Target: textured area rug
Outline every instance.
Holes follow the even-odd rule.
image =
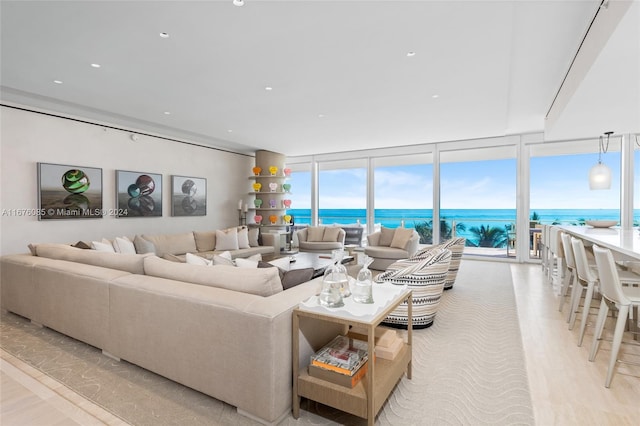
[[[445,292],[433,327],[414,331],[413,378],[401,380],[379,414],[376,423],[382,425],[534,425],[534,421],[509,264],[463,260],[454,289]],[[45,328],[38,328],[25,319],[12,314],[3,314],[0,326],[0,344],[4,350],[53,378],[133,425],[253,425],[257,423],[236,413],[235,408],[128,363],[115,361],[106,357],[97,349]],[[300,420],[286,417],[281,425],[330,425],[334,424],[363,425],[366,421],[322,405],[303,401]]]

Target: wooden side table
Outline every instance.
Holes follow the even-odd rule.
[[[345,307],[335,309],[318,306],[316,296],[294,308],[292,321],[293,399],[292,409],[294,418],[299,418],[301,396],[366,419],[369,425],[373,425],[377,414],[401,377],[406,372],[407,378],[411,379],[412,341],[412,292],[407,287],[395,286],[391,284],[373,284],[373,300],[380,301],[370,305],[362,305],[354,302],[352,297],[345,299]],[[374,354],[375,340],[375,328],[396,308],[406,300],[408,307],[408,333],[404,346],[394,360],[379,359],[369,363],[366,375],[354,388],[349,388],[310,376],[306,370],[300,371],[299,364],[299,325],[300,317],[307,317],[348,326],[358,326],[366,328],[369,354]],[[368,359],[373,361],[373,355]]]

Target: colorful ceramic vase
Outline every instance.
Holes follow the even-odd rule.
[[[286,183],[282,185],[283,189],[285,192],[289,192],[291,188],[291,184]]]
[[[274,225],[276,224],[277,220],[277,216],[275,215],[270,215],[269,218],[271,224]]]
[[[252,170],[255,176],[259,176],[262,170],[262,168],[257,166],[255,167],[253,167]]]
[[[283,172],[286,177],[290,177],[291,173],[291,169],[289,168],[284,168]]]
[[[278,167],[274,166],[270,166],[269,169],[270,174],[273,176],[277,175]]]
[[[262,184],[260,183],[254,183],[252,186],[255,192],[259,192],[262,186]]]
[[[275,192],[277,190],[278,184],[273,182],[271,183],[269,183],[269,188],[271,192]]]
[[[283,204],[285,208],[289,209],[291,205],[291,200],[289,199],[285,199],[284,201],[283,199]]]
[[[269,203],[270,208],[276,208],[276,201],[275,199],[271,199],[270,198]]]
[[[262,216],[257,214],[257,215],[254,216],[254,220],[256,224],[260,224],[262,221]]]
[[[263,202],[262,199],[258,199],[258,198],[254,200],[254,204],[256,208],[260,208]]]
[[[283,215],[283,219],[285,223],[286,224],[290,224],[291,222],[292,216],[290,215]]]

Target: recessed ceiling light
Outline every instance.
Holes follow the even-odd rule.
[[[412,51],[410,51],[407,53],[407,57],[412,57],[416,55],[416,53]]]
[[[232,133],[234,131],[232,129],[228,129],[227,131],[228,133]]]
[[[91,67],[96,68],[100,68],[101,66],[101,65],[96,63],[92,63],[91,66]]]
[[[165,111],[164,113],[165,115],[169,115],[172,113],[168,111]]]
[[[318,118],[323,118],[326,116],[323,114],[318,114]]]
[[[245,5],[244,0],[233,0],[233,3],[234,5],[240,7]]]
[[[54,80],[52,81],[56,84],[62,84],[64,83],[60,80]]]
[[[169,34],[165,32],[162,32],[158,35],[162,38],[169,38]]]
[[[433,97],[434,99],[439,98],[440,95],[436,94],[432,95],[432,99]]]
[[[264,89],[267,91],[272,91],[273,89],[272,87],[268,86],[267,85]]]

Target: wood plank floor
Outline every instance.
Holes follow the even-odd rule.
[[[537,425],[637,425],[640,418],[640,367],[620,364],[609,390],[604,387],[610,345],[604,342],[595,363],[588,362],[588,351],[593,337],[593,327],[588,327],[583,347],[577,347],[577,326],[571,331],[567,329],[565,314],[557,311],[558,300],[551,285],[543,280],[540,265],[512,264],[511,266],[535,417]],[[0,424],[16,426],[91,425],[124,425],[124,422],[3,351],[0,351]],[[640,346],[625,343],[622,348],[623,359],[640,363]],[[595,314],[589,320],[595,323]]]

